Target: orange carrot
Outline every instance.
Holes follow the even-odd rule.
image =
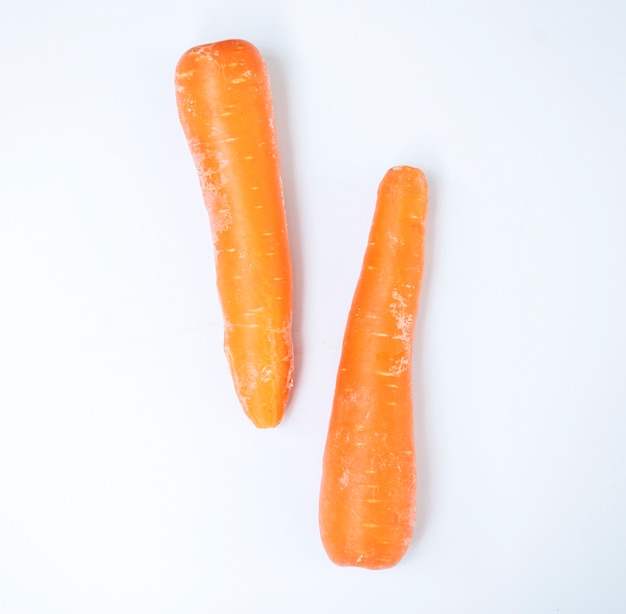
[[[416,516],[416,466],[413,427],[413,407],[411,381],[412,341],[423,269],[425,221],[427,206],[427,182],[421,170],[404,166],[390,169],[380,184],[376,208],[361,272],[347,321],[323,463],[319,516],[322,541],[328,555],[335,564],[378,569],[394,566],[405,553],[411,540]]]
[[[248,416],[257,427],[274,427],[281,421],[292,385],[293,351],[291,334],[292,314],[292,276],[277,143],[274,125],[268,71],[257,49],[244,40],[228,40],[192,48],[183,55],[176,68],[175,81],[179,117],[199,176],[203,197],[209,217],[215,251],[217,284],[224,320],[224,345],[238,397]]]

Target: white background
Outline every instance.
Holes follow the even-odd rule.
[[[626,206],[624,172],[626,157],[626,5],[621,1],[376,1],[112,0],[104,2],[5,2],[0,30],[0,611],[7,614],[306,613],[623,613],[626,609]],[[379,180],[395,164],[417,165],[427,173],[431,188],[427,265],[415,342],[415,410],[420,480],[418,525],[411,549],[399,566],[380,572],[335,567],[326,557],[317,534],[317,503],[321,459],[345,320],[363,255]],[[193,165],[176,114],[172,75],[179,56],[192,45],[232,37],[249,38],[268,61],[274,91],[295,275],[296,384],[287,417],[275,431],[257,431],[239,409],[226,368],[208,222]]]

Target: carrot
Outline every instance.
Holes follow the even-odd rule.
[[[214,247],[217,283],[224,323],[224,346],[238,398],[245,412],[257,427],[274,427],[281,421],[292,384],[293,364],[292,327],[292,275],[277,142],[274,124],[268,71],[258,50],[251,43],[241,40],[227,40],[192,48],[184,54],[176,67],[175,78],[178,113],[199,176],[203,198],[209,217]]]
[[[412,342],[423,269],[425,222],[427,206],[427,182],[421,170],[400,165],[389,170],[380,184],[377,203],[362,268],[347,322],[323,461],[319,516],[322,541],[329,558],[337,564],[376,569],[391,567],[400,561],[410,544],[416,517],[416,466],[413,427],[413,407],[411,382]]]

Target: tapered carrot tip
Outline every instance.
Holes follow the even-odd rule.
[[[413,429],[413,407],[411,377],[413,334],[423,270],[425,225],[428,187],[423,173],[415,168],[403,166],[390,169],[381,182],[367,248],[346,326],[323,462],[319,514],[321,538],[329,558],[337,564],[376,569],[392,567],[402,559],[411,542],[416,516],[416,466]]]
[[[291,332],[292,318],[292,275],[277,144],[268,71],[260,53],[251,43],[241,40],[228,40],[196,47],[186,52],[177,65],[175,78],[178,113],[199,177],[202,194],[209,218],[215,251],[217,285],[224,319],[224,347],[238,398],[246,414],[257,427],[264,428],[275,426],[281,421],[292,385],[293,353]]]

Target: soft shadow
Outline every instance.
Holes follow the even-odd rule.
[[[424,342],[425,332],[429,318],[432,272],[434,268],[434,247],[436,240],[436,221],[439,201],[436,172],[422,168],[427,178],[429,186],[429,201],[426,228],[425,260],[418,316],[416,322],[413,351],[414,430],[418,482],[417,491],[417,516],[412,543],[406,557],[413,557],[427,526],[430,511],[431,495],[430,475],[428,459],[428,431],[427,427],[428,409],[425,402],[424,383]]]
[[[303,258],[301,225],[295,167],[293,153],[293,144],[287,80],[280,60],[275,57],[270,50],[260,49],[268,68],[271,84],[274,114],[279,150],[284,195],[292,264],[293,286],[293,315],[292,332],[294,348],[294,386],[291,399],[285,414],[284,422],[288,420],[291,413],[290,409],[297,389],[303,353],[302,348],[303,280]]]

